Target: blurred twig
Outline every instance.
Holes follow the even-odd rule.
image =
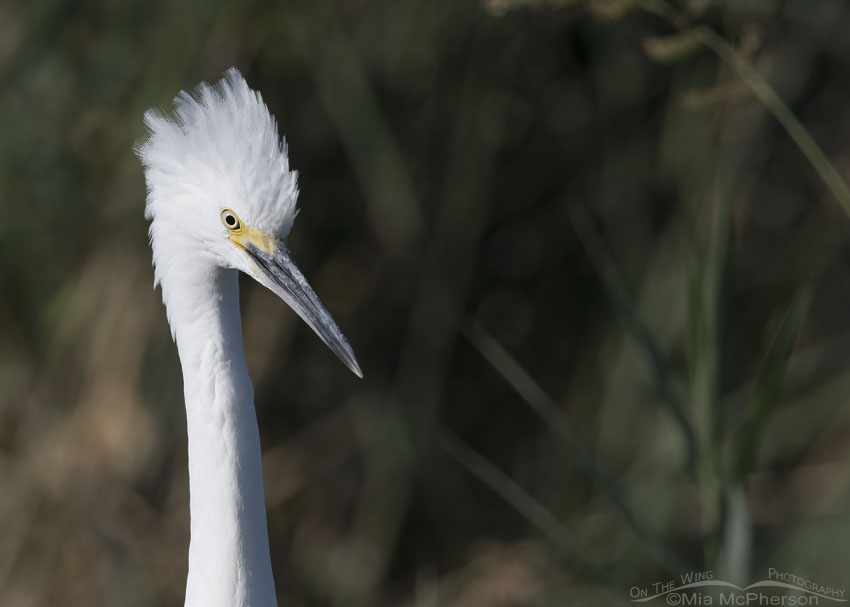
[[[619,483],[597,458],[571,426],[565,414],[516,360],[475,320],[470,320],[462,330],[465,336],[500,375],[564,442],[579,465],[603,490],[622,515],[627,524],[647,545],[658,560],[671,572],[684,571],[688,566],[679,556],[672,552],[651,527],[640,519],[631,506]]]
[[[743,79],[767,108],[776,118],[805,155],[844,210],[850,217],[850,189],[808,131],[765,79],[751,66],[749,62],[724,39],[706,26],[701,26],[695,31],[705,45],[713,51]]]
[[[445,430],[440,436],[440,446],[454,459],[499,495],[529,521],[570,560],[578,562],[581,548],[569,530],[543,506],[516,483],[484,457],[451,432]]]
[[[526,491],[479,453],[451,432],[445,431],[439,436],[440,447],[456,461],[500,496],[540,531],[553,545],[557,547],[576,568],[607,588],[620,604],[628,604],[621,596],[621,589],[609,573],[581,558],[581,547],[566,527]]]
[[[696,456],[696,441],[692,427],[685,413],[684,407],[674,391],[668,367],[648,328],[639,317],[636,307],[615,264],[587,213],[582,207],[574,206],[568,210],[571,222],[613,305],[615,311],[622,325],[636,343],[650,371],[655,388],[681,431],[685,445],[688,469],[693,469]]]
[[[688,35],[697,38],[704,46],[712,51],[738,75],[779,122],[812,165],[825,184],[835,197],[847,215],[850,216],[850,189],[818,144],[767,80],[756,71],[748,60],[743,56],[728,42],[706,25],[700,25],[688,30]],[[680,11],[664,0],[642,0],[641,5],[643,9],[659,16],[678,29],[683,30],[688,25],[688,21]]]

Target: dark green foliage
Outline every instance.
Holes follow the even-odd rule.
[[[262,94],[288,140],[292,165],[300,172],[301,210],[289,242],[294,257],[350,340],[367,379],[357,381],[281,302],[248,279],[242,281],[244,332],[262,436],[272,556],[281,605],[605,605],[628,601],[628,589],[670,578],[685,568],[708,569],[745,586],[774,566],[838,587],[849,587],[850,506],[847,395],[850,391],[850,200],[846,184],[850,170],[850,9],[840,0],[718,2],[645,0],[530,0],[370,2],[64,2],[0,2],[0,594],[0,605],[182,605],[188,532],[185,426],[179,365],[151,270],[143,213],[144,181],[131,145],[142,133],[141,112],[235,64]]]

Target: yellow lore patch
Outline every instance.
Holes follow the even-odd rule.
[[[221,214],[223,225],[229,230],[230,234],[229,239],[237,246],[245,250],[251,245],[264,252],[270,255],[274,255],[278,248],[278,240],[267,235],[261,231],[245,225],[231,209],[224,209]]]
[[[258,249],[270,255],[274,255],[277,251],[278,241],[260,231],[244,225],[235,230],[231,230],[230,239],[233,243],[243,249],[247,249],[249,245],[253,245]]]

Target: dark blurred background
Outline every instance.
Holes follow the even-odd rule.
[[[181,374],[150,264],[141,166],[131,151],[147,107],[169,108],[174,95],[237,65],[277,118],[300,176],[302,209],[289,240],[295,258],[351,341],[367,378],[356,380],[288,308],[249,279],[242,281],[243,322],[262,438],[272,558],[281,605],[410,606],[606,605],[628,603],[630,591],[696,568],[745,586],[774,567],[842,588],[850,586],[850,306],[850,76],[850,7],[841,0],[572,0],[245,2],[0,1],[0,606],[182,606],[188,547],[188,478]]]

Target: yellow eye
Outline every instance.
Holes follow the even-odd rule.
[[[232,210],[228,209],[224,209],[221,213],[221,218],[223,225],[227,228],[232,231],[238,230],[241,226],[241,223],[238,217]]]

